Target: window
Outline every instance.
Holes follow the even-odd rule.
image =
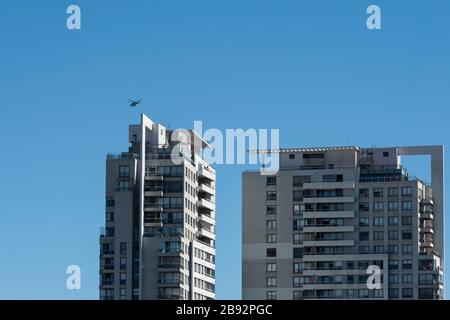
[[[402,297],[405,298],[412,298],[413,296],[413,289],[411,288],[403,288],[402,291]]]
[[[360,189],[359,192],[359,197],[361,198],[365,198],[369,197],[369,189]]]
[[[277,241],[277,235],[275,234],[267,234],[266,238],[266,242],[269,243],[276,243]]]
[[[299,244],[303,243],[304,238],[304,234],[302,233],[295,233],[293,236],[293,243],[295,244]]]
[[[293,176],[293,186],[295,187],[299,187],[303,186],[304,183],[310,183],[311,181],[311,176]]]
[[[303,248],[293,248],[293,256],[294,260],[296,258],[303,258]]]
[[[293,207],[293,214],[296,215],[300,215],[304,210],[304,205],[295,204]]]
[[[343,175],[341,174],[333,174],[331,175],[323,175],[322,178],[323,182],[343,182]]]
[[[399,282],[399,275],[397,274],[389,274],[389,284],[398,284]]]
[[[266,294],[266,300],[276,300],[277,298],[277,292],[275,291],[267,291]]]
[[[293,192],[293,201],[295,202],[299,202],[303,200],[303,198],[302,191],[296,190],[294,191]]]
[[[374,216],[373,221],[374,226],[383,226],[384,224],[384,218],[382,217],[375,217]]]
[[[267,220],[266,223],[266,228],[269,230],[276,230],[277,226],[277,221],[275,220]]]
[[[370,252],[370,246],[359,246],[359,253],[362,254],[369,254]]]
[[[433,274],[422,273],[420,274],[419,275],[419,285],[432,285],[434,281],[434,279]]]
[[[277,270],[277,264],[275,263],[267,263],[266,270],[268,272],[276,272]]]
[[[267,277],[266,280],[267,287],[272,287],[277,286],[277,278],[275,277]]]
[[[398,224],[398,217],[396,216],[390,216],[392,217],[388,217],[388,225],[391,226],[397,226]]]
[[[405,226],[411,226],[412,224],[412,216],[403,216],[402,219],[402,225]]]
[[[360,232],[359,235],[359,240],[362,241],[368,241],[369,239],[369,232]]]
[[[126,285],[126,273],[122,272],[120,274],[120,285]]]
[[[408,284],[412,283],[412,274],[403,274],[402,277],[402,283],[404,284]]]
[[[119,184],[118,191],[129,191],[130,187],[129,181],[127,180],[125,181],[119,181]]]
[[[402,253],[405,254],[412,254],[412,244],[403,244],[402,247]]]
[[[113,222],[114,220],[114,212],[106,212],[106,221],[109,222]]]
[[[267,194],[266,198],[268,202],[269,201],[276,201],[277,199],[277,192],[275,191],[268,191]]]
[[[290,160],[295,159],[295,154],[289,154],[289,159],[292,159]]]
[[[373,196],[376,197],[383,197],[383,188],[374,188],[373,191]]]
[[[419,288],[419,292],[418,290],[419,295],[419,299],[425,299],[430,300],[434,299],[434,293],[433,288]]]
[[[107,197],[106,200],[106,207],[114,207],[115,205],[115,198],[113,197]]]
[[[359,220],[359,225],[362,226],[369,226],[369,218],[367,217],[360,217]]]
[[[129,177],[130,175],[130,167],[128,166],[119,166],[119,177]]]
[[[121,257],[120,260],[120,268],[121,270],[126,269],[127,261],[126,257]]]
[[[303,265],[300,263],[294,263],[293,266],[293,273],[299,273],[303,271]]]
[[[388,231],[388,239],[391,240],[398,240],[398,231]]]
[[[412,196],[412,188],[410,187],[402,187],[402,196]]]
[[[272,214],[276,214],[277,212],[277,207],[273,205],[270,205],[266,207],[266,214],[270,215]]]
[[[403,260],[402,263],[402,269],[412,269],[412,260],[408,259],[407,260]]]
[[[304,220],[302,219],[296,219],[294,220],[293,221],[293,230],[302,230],[304,225]]]
[[[105,230],[105,236],[108,237],[114,237],[114,227],[106,227]]]
[[[374,253],[378,254],[383,253],[385,253],[385,250],[383,245],[375,245],[374,248]]]
[[[322,153],[314,153],[310,154],[303,154],[303,159],[323,159],[325,155]]]
[[[293,291],[293,300],[301,300],[302,297],[301,292],[302,291]]]
[[[395,270],[399,269],[399,261],[397,260],[389,260],[389,269],[391,270]]]
[[[383,157],[386,158],[390,157],[389,156],[389,152],[385,151],[383,153]]]
[[[402,210],[407,211],[412,210],[412,201],[402,201]]]
[[[388,211],[393,212],[397,212],[398,210],[398,202],[396,201],[389,201],[388,204]]]
[[[360,201],[359,206],[359,211],[364,212],[370,211],[369,210],[369,204],[370,203],[366,202],[361,203]]]
[[[389,288],[389,297],[390,299],[394,299],[399,298],[399,289],[397,288]]]
[[[267,248],[266,252],[266,256],[269,257],[276,257],[277,255],[277,253],[276,248]]]
[[[398,197],[398,188],[396,187],[391,187],[389,188],[388,189],[388,196],[391,197]]]
[[[125,242],[120,242],[120,255],[126,255],[127,253],[127,243]]]
[[[384,238],[384,232],[382,231],[374,231],[373,234],[373,240],[383,240]]]
[[[126,299],[126,289],[124,288],[120,288],[120,299],[122,300]]]
[[[369,296],[369,290],[367,289],[359,289],[358,292],[359,298],[368,298]]]
[[[388,253],[393,254],[398,254],[399,250],[398,245],[389,245],[388,248]]]
[[[384,211],[384,203],[382,202],[374,202],[373,205],[373,211]]]
[[[277,184],[277,177],[266,177],[266,185],[269,186],[276,186]]]
[[[412,231],[403,231],[402,234],[402,240],[412,240]]]

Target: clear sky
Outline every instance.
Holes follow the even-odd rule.
[[[350,145],[371,146],[449,144],[450,35],[449,26],[450,4],[448,0],[387,1],[217,0],[104,1],[98,0],[44,1],[4,0],[0,6],[0,161],[2,170],[0,192],[0,298],[49,299],[98,299],[98,235],[104,220],[105,157],[107,153],[126,151],[128,123],[138,122],[140,111],[172,127],[193,127],[193,120],[203,120],[205,128],[279,128],[282,147]],[[217,299],[240,299],[241,217],[241,174],[245,166],[217,166]],[[82,290],[70,291],[65,288],[65,268],[71,264],[80,265],[82,272]],[[369,31],[366,27],[366,9],[369,4],[379,4],[382,11],[382,31]],[[66,7],[77,3],[82,9],[82,31],[66,30]],[[411,172],[423,176],[428,174],[419,161],[411,161]],[[143,98],[143,104],[135,111],[127,107],[127,98]]]

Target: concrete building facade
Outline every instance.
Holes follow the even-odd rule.
[[[284,149],[269,152],[279,152],[280,169],[275,175],[269,176],[249,171],[243,173],[243,238],[242,291],[243,299],[278,299],[282,300],[319,299],[444,299],[443,279],[444,263],[444,177],[443,146],[420,147],[364,148],[348,147]],[[431,155],[431,185],[410,176],[401,164],[401,157],[410,155]],[[379,282],[378,287],[368,286],[368,279],[374,267],[381,272]]]
[[[215,298],[215,170],[201,158],[201,149],[209,146],[193,130],[175,131],[170,130],[141,114],[141,124],[129,126],[129,150],[118,155],[108,155],[106,162],[106,195],[105,228],[100,237],[100,300],[119,299],[135,299],[154,300],[158,299],[181,300],[206,300]]]

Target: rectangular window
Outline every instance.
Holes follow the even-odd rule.
[[[399,269],[399,261],[397,260],[389,260],[389,269],[391,270],[395,270]]]
[[[359,225],[362,226],[369,226],[369,218],[367,217],[360,217],[359,220]]]
[[[326,156],[322,153],[314,153],[310,154],[303,154],[303,159],[322,159]]]
[[[277,226],[277,221],[275,220],[267,220],[266,223],[266,228],[269,230],[276,230]]]
[[[122,272],[120,274],[120,285],[126,285],[126,273]]]
[[[267,263],[266,267],[266,271],[269,272],[276,272],[277,270],[277,264],[275,263]]]
[[[269,243],[276,243],[277,241],[277,235],[275,234],[267,234],[266,238],[266,242]]]
[[[402,210],[404,211],[408,211],[412,210],[412,201],[402,201]]]
[[[269,201],[276,201],[277,199],[277,192],[275,191],[268,191],[267,194],[266,198],[268,202]]]
[[[120,299],[122,300],[126,299],[126,289],[124,288],[120,288]]]
[[[127,243],[125,242],[120,242],[120,255],[126,255],[127,253]]]
[[[275,291],[267,291],[266,294],[266,300],[276,300],[277,298],[277,292]]]
[[[304,205],[296,204],[294,205],[293,206],[293,214],[296,215],[300,215],[304,210]]]
[[[389,274],[388,279],[389,277],[389,282],[390,286],[392,284],[398,284],[399,282],[399,275],[397,274]]]
[[[388,248],[388,253],[393,254],[398,254],[399,250],[398,249],[398,245],[389,245]]]
[[[303,186],[304,183],[310,183],[311,181],[311,176],[293,176],[293,186],[295,187],[299,187]]]
[[[269,257],[276,257],[277,255],[277,253],[276,248],[267,248],[266,251],[266,256]]]
[[[369,254],[370,252],[370,246],[359,246],[359,253],[362,254]]]
[[[402,247],[402,253],[405,254],[412,254],[412,244],[403,244]]]
[[[374,253],[377,254],[385,253],[384,246],[382,245],[375,245],[374,248]]]
[[[298,190],[294,190],[296,191],[293,191],[293,201],[295,202],[299,202],[303,201],[303,196],[302,191]]]
[[[272,177],[266,177],[266,185],[269,186],[276,186],[277,184],[277,177],[276,177],[270,176]]]
[[[299,244],[303,243],[304,238],[304,234],[302,233],[296,233],[294,234],[293,235],[293,243],[295,244]]]
[[[408,259],[407,260],[403,260],[402,263],[402,269],[412,269],[412,260]]]
[[[382,202],[374,202],[373,205],[373,211],[384,211],[384,203]]]
[[[411,288],[403,288],[402,291],[402,297],[405,298],[412,298],[413,296],[413,289]]]
[[[373,191],[373,196],[376,197],[383,197],[383,188],[374,188]]]
[[[270,215],[275,214],[277,214],[277,206],[271,205],[270,205],[266,207],[266,214]]]
[[[384,218],[382,217],[375,217],[374,216],[373,221],[374,226],[383,226],[384,224]]]
[[[360,202],[359,205],[359,211],[361,212],[365,212],[369,211],[369,203],[367,202]]]
[[[388,225],[391,226],[397,226],[398,224],[398,217],[396,216],[390,216],[392,217],[388,217]]]
[[[398,188],[396,187],[390,187],[392,188],[388,188],[388,196],[391,197],[398,197]]]
[[[384,238],[384,232],[382,231],[374,231],[373,234],[373,240],[383,240]]]
[[[303,248],[293,248],[293,256],[294,260],[296,258],[303,258]]]
[[[388,239],[391,240],[398,240],[398,231],[389,231],[388,234]]]
[[[402,196],[412,196],[412,188],[410,187],[403,187],[402,190]]]
[[[296,219],[294,220],[293,221],[293,230],[302,230],[304,225],[304,220],[302,219]]]
[[[277,286],[277,278],[275,277],[267,277],[266,280],[267,287],[273,287]]]
[[[368,241],[369,239],[369,232],[360,232],[359,235],[359,240],[362,241]]]
[[[390,299],[394,299],[399,298],[399,289],[397,288],[389,288],[389,297]]]
[[[130,177],[130,166],[119,166],[119,177]]]
[[[113,222],[114,220],[114,212],[106,212],[106,221],[109,222]]]
[[[398,202],[396,201],[389,201],[388,204],[388,211],[393,212],[397,212],[398,210]]]
[[[115,205],[115,198],[113,197],[106,197],[106,207],[114,207]]]
[[[412,274],[403,274],[402,277],[402,283],[405,284],[411,284],[412,282]]]
[[[360,189],[359,192],[359,197],[362,198],[368,198],[369,196],[369,189]]]
[[[405,226],[411,226],[412,224],[412,216],[403,216],[402,219],[402,225]]]
[[[402,240],[412,240],[412,231],[403,231],[402,234]]]

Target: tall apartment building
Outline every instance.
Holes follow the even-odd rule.
[[[276,175],[266,177],[258,172],[244,172],[243,177],[243,299],[430,299],[443,299],[444,243],[444,219],[443,146],[423,146],[418,147],[368,148],[346,147],[286,149],[271,151],[279,153],[280,169]],[[410,155],[431,155],[431,186],[409,175],[401,163],[401,157]],[[378,266],[381,273],[380,289],[371,289],[367,284],[369,266]]]
[[[143,299],[147,300],[162,299],[215,299],[215,170],[201,158],[201,149],[209,146],[192,130],[177,133],[154,122],[142,114],[140,124],[129,126],[129,150],[118,155],[108,155],[106,162],[106,216],[105,229],[100,238],[100,299]]]

